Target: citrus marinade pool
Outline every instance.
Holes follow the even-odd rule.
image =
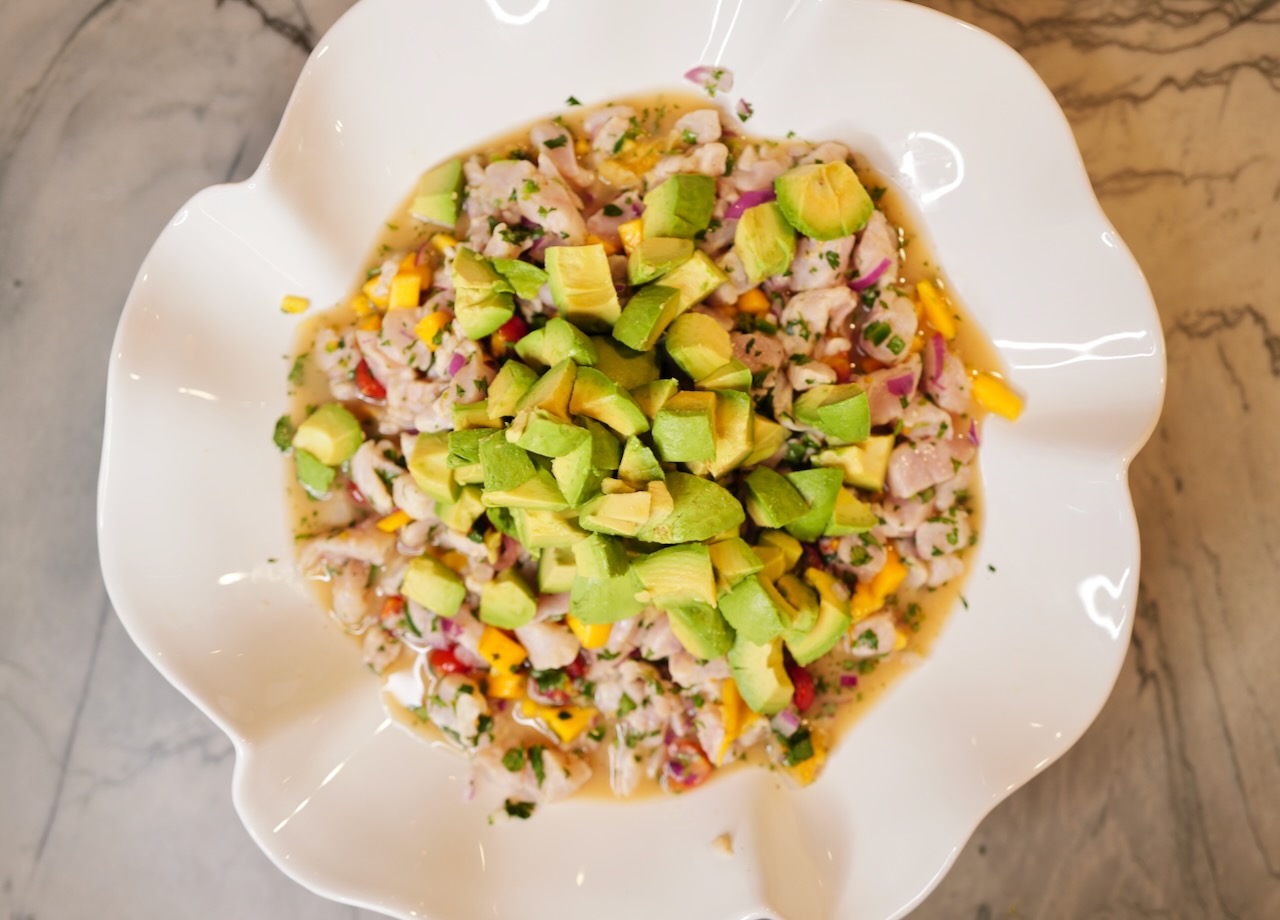
[[[696,137],[688,126],[704,129],[707,121],[687,118],[709,107],[705,99],[672,93],[621,103],[632,111],[623,119],[623,130],[601,144],[599,116],[619,108],[573,109],[554,122],[538,124],[539,144],[531,143],[529,127],[462,155],[458,164],[477,154],[489,165],[526,162],[559,150],[560,169],[580,168],[579,159],[596,167],[578,187],[561,175],[561,186],[581,196],[586,227],[599,231],[581,241],[583,245],[542,248],[537,255],[552,267],[552,299],[565,303],[564,278],[555,278],[554,263],[568,266],[579,252],[612,270],[610,290],[592,293],[590,308],[563,312],[576,322],[548,319],[558,311],[543,301],[541,272],[528,272],[530,237],[536,252],[539,227],[524,222],[513,227],[490,219],[490,247],[512,249],[509,261],[486,259],[456,241],[466,240],[469,217],[460,213],[455,226],[444,227],[419,220],[413,213],[433,206],[421,199],[424,190],[434,194],[438,205],[444,176],[445,199],[462,180],[462,169],[429,170],[425,184],[388,221],[365,276],[345,303],[302,324],[291,379],[293,420],[308,416],[337,395],[370,433],[385,422],[386,388],[363,359],[354,367],[339,368],[347,383],[336,378],[334,363],[316,350],[333,347],[333,335],[325,345],[321,329],[359,330],[380,335],[391,309],[412,309],[416,335],[432,353],[448,347],[443,326],[432,321],[446,314],[447,298],[466,296],[432,293],[432,280],[452,261],[455,283],[468,283],[468,273],[487,279],[507,277],[506,299],[487,293],[481,308],[492,308],[497,301],[497,321],[472,311],[469,322],[486,349],[467,359],[507,358],[507,365],[533,366],[524,382],[526,392],[565,362],[575,367],[580,391],[584,380],[604,388],[625,382],[631,396],[621,413],[609,400],[583,399],[573,413],[547,413],[541,406],[528,413],[507,411],[490,419],[489,405],[510,397],[502,387],[503,370],[492,382],[495,388],[469,394],[476,402],[457,400],[448,427],[479,433],[467,437],[478,439],[505,432],[505,443],[486,451],[490,469],[474,463],[480,456],[474,445],[460,445],[454,453],[471,452],[452,467],[440,467],[441,458],[449,455],[449,435],[434,436],[443,445],[435,466],[454,470],[469,468],[477,480],[476,518],[467,525],[471,555],[440,545],[440,522],[421,544],[405,546],[405,534],[419,523],[401,508],[372,509],[370,500],[351,485],[358,476],[353,457],[334,473],[326,494],[316,498],[290,475],[289,490],[300,542],[365,520],[364,531],[371,534],[370,521],[382,532],[398,534],[396,558],[389,565],[368,565],[366,611],[357,619],[335,617],[364,643],[367,656],[386,676],[388,706],[401,722],[450,747],[471,747],[451,727],[431,718],[435,689],[458,672],[475,678],[470,693],[485,698],[489,752],[500,750],[504,756],[489,765],[500,780],[524,777],[541,789],[545,777],[545,751],[573,749],[563,766],[566,777],[578,763],[589,764],[593,779],[575,785],[600,794],[684,789],[741,760],[782,767],[801,783],[811,782],[827,750],[880,690],[924,652],[957,599],[964,572],[957,572],[933,586],[904,587],[910,569],[928,569],[929,559],[916,560],[892,550],[895,540],[865,537],[872,519],[842,527],[820,521],[817,529],[797,526],[795,513],[779,507],[782,476],[754,472],[761,460],[776,464],[785,439],[789,451],[782,459],[783,467],[841,471],[816,474],[840,483],[840,498],[882,511],[893,500],[884,495],[884,472],[865,469],[872,444],[882,446],[880,463],[887,463],[888,450],[907,441],[901,417],[918,397],[913,381],[910,396],[902,395],[898,423],[876,427],[873,437],[846,438],[852,447],[839,447],[841,439],[824,432],[815,412],[808,415],[812,426],[806,434],[777,426],[758,410],[772,405],[779,388],[796,387],[788,382],[796,366],[803,368],[816,359],[788,354],[772,373],[756,370],[743,378],[744,362],[721,353],[729,334],[716,328],[730,327],[744,360],[761,357],[747,344],[779,334],[776,321],[787,316],[787,305],[799,295],[777,280],[792,274],[805,252],[841,272],[836,284],[857,289],[858,306],[849,318],[862,326],[862,335],[847,329],[848,350],[825,351],[826,341],[843,338],[820,330],[815,337],[824,347],[817,361],[834,371],[834,383],[808,386],[804,391],[847,394],[841,383],[851,378],[864,384],[878,372],[882,379],[895,365],[880,362],[884,337],[866,336],[876,323],[868,321],[885,290],[915,292],[918,328],[910,342],[902,342],[907,363],[937,347],[933,359],[935,377],[954,349],[970,372],[981,371],[991,381],[992,355],[972,324],[962,319],[937,282],[938,272],[905,208],[882,180],[861,161],[851,158],[863,186],[872,190],[876,209],[887,217],[892,239],[894,271],[877,283],[872,272],[857,276],[850,228],[836,230],[848,245],[840,252],[840,243],[815,243],[801,235],[798,255],[794,243],[784,246],[780,261],[777,237],[794,234],[781,203],[756,190],[737,190],[737,200],[759,201],[733,214],[733,202],[716,192],[704,217],[688,189],[672,187],[701,183],[678,170],[645,189],[640,178],[663,162],[664,157],[684,156],[683,163],[696,162],[715,142]],[[596,515],[594,524],[542,547],[537,571],[531,561],[511,557],[510,537],[501,532],[523,533],[501,517],[512,488],[523,489],[516,501],[542,511],[549,502],[565,508],[568,490],[574,490],[580,524],[586,507],[610,500],[605,496],[649,496],[654,482],[693,483],[694,475],[681,476],[680,469],[712,474],[747,499],[744,525],[660,545],[652,532],[630,531],[616,520]],[[752,620],[763,597],[766,605],[781,601],[794,616],[803,607],[816,608],[807,623],[812,630],[817,611],[826,605],[848,610],[860,625],[876,623],[878,628],[844,630],[832,648],[825,641],[805,650],[803,637],[793,635],[784,672],[780,667],[783,643],[775,638],[755,644],[773,649],[776,662],[762,666],[788,685],[742,694],[727,668],[696,663],[723,657],[726,644],[750,644],[734,638],[726,618],[743,630],[759,629]],[[574,590],[574,579],[590,568],[589,590],[581,592],[582,610],[589,606],[590,596],[641,569],[641,576],[630,587],[642,593],[621,626],[570,620],[582,651],[564,666],[530,671],[527,652],[513,637],[527,629],[526,616],[543,618],[546,598]],[[645,341],[635,338],[637,327],[616,315],[593,315],[612,296],[614,306],[621,307],[615,293],[635,288],[634,300],[697,259],[715,266],[703,249],[716,253],[716,235],[733,228],[732,252],[742,248],[744,258],[729,264],[722,248],[719,261],[730,268],[730,275],[756,270],[737,291],[730,276],[707,302],[720,301],[680,315],[693,318],[667,324],[665,330],[640,329]],[[699,424],[697,407],[721,399],[721,408],[730,410],[750,396],[756,424],[781,433],[777,449],[757,457],[739,452],[738,463],[715,463],[718,445],[706,457],[689,454],[687,439],[668,434],[664,441],[659,414],[673,395],[690,403],[689,411],[663,416],[670,432]],[[463,599],[479,595],[479,621],[473,624],[483,630],[468,662],[467,637],[401,596],[414,593],[400,584],[408,554],[424,552],[421,558],[434,560],[423,592],[438,584],[440,570],[457,569],[448,591]],[[632,714],[656,703],[653,692],[636,701],[631,693],[606,699],[603,706],[592,705],[607,696],[607,679],[600,678],[626,660],[644,661],[657,695],[680,700],[684,711],[659,719],[659,730],[639,732],[627,726]],[[955,461],[955,473],[965,470],[963,488],[955,488],[948,509],[932,509],[937,490],[933,485],[908,499],[936,511],[930,520],[950,520],[961,507],[966,516],[965,544],[976,540],[978,517],[976,458]],[[656,615],[648,602],[663,601],[672,609],[690,598],[662,598],[673,590],[662,574],[654,575],[654,558],[675,562],[674,569],[712,586],[709,597],[704,589],[694,614],[679,611]],[[667,621],[666,648],[672,654],[660,658],[661,648],[630,648],[625,641],[612,665],[608,649],[619,630],[638,619],[648,631]],[[568,436],[581,453],[614,455],[585,490],[580,477],[561,463],[571,450],[548,445],[547,437]],[[332,612],[340,608],[332,590],[352,561],[328,559],[311,571],[322,605]],[[951,421],[950,444],[959,435],[976,446],[980,407],[966,405],[966,411],[937,424],[941,438]],[[523,655],[515,675],[486,680],[484,636],[496,642],[498,655]],[[739,136],[723,139],[731,159],[725,171],[749,158],[751,149],[777,151],[778,145],[796,145]],[[527,476],[514,486],[510,482],[483,482],[509,472],[503,452],[513,446],[534,463],[522,467]],[[405,456],[392,447],[381,472],[387,498],[393,497],[391,480],[404,474]],[[457,521],[457,491],[439,495],[433,510],[447,521]],[[771,234],[763,243],[744,239],[735,224],[751,223]],[[723,627],[710,641],[697,623],[713,614]],[[410,301],[396,305],[396,278],[410,278]],[[844,601],[829,568],[849,579],[852,597]],[[859,567],[875,568],[875,555],[888,562],[864,580],[853,581]],[[484,596],[513,599],[522,610],[514,619],[510,603],[494,603],[486,610]],[[628,352],[610,338],[610,325],[615,335],[650,352]],[[541,176],[512,189],[513,199],[542,184]],[[714,748],[716,731],[708,731],[707,722],[719,722],[718,750],[704,750],[709,735]],[[758,482],[743,484],[737,467],[749,468]],[[677,654],[688,687],[673,679]],[[608,621],[614,614],[597,611],[585,619]],[[490,584],[467,585],[478,570]],[[715,431],[711,435],[722,444],[732,432]],[[803,499],[813,499],[793,488],[780,497],[791,500],[794,491]],[[737,589],[746,580],[758,586],[748,593]],[[557,624],[566,611],[554,610],[548,619]],[[953,552],[957,560],[972,555],[958,546]],[[473,599],[465,603],[468,617],[477,606]],[[687,560],[671,559],[691,546]],[[652,391],[662,383],[667,401]],[[574,428],[590,431],[590,438],[580,438]],[[459,378],[457,367],[449,368],[446,377]],[[416,621],[430,617],[430,631]],[[606,370],[603,384],[591,376]],[[729,595],[751,594],[736,603]],[[579,598],[570,601],[572,611],[579,610]],[[539,798],[537,791],[514,799]],[[565,147],[574,165],[566,167]],[[644,200],[648,219],[639,215]],[[643,379],[634,377],[639,362]],[[541,378],[533,370],[548,367]],[[803,276],[789,283],[803,286]],[[370,636],[378,638],[370,652]]]

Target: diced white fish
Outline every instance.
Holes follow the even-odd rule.
[[[672,631],[668,615],[657,611],[647,629],[643,630],[640,646],[640,653],[643,658],[653,661],[665,659],[674,654],[683,651],[683,647]]]
[[[930,587],[939,587],[962,575],[965,568],[964,560],[960,556],[954,555],[947,555],[932,560],[928,563],[929,569],[929,575],[926,584]]]
[[[860,582],[868,582],[882,569],[887,557],[881,542],[864,542],[859,535],[847,535],[839,539],[836,550],[839,561],[848,566]]]
[[[525,747],[521,769],[513,772],[504,765],[503,758],[510,748],[500,745],[490,745],[476,754],[474,760],[477,766],[502,792],[505,798],[523,802],[546,803],[562,800],[577,791],[592,775],[591,767],[581,758],[570,756],[550,746],[543,746],[541,753],[541,769],[536,771]]]
[[[924,359],[923,389],[931,396],[938,405],[950,412],[961,414],[970,412],[970,379],[962,361],[951,349],[944,344],[941,336],[935,333],[936,338],[931,338],[922,350]]]
[[[951,478],[937,486],[934,500],[935,508],[940,512],[946,512],[953,508],[957,501],[957,493],[966,491],[971,484],[973,468],[969,463],[963,463]],[[952,449],[954,454],[954,445]]]
[[[910,356],[909,345],[916,333],[918,320],[913,303],[907,298],[892,292],[888,292],[881,296],[862,324],[859,341],[862,348],[870,356],[886,364],[895,365],[906,361]],[[868,330],[872,330],[872,337],[868,338]]]
[[[575,634],[562,623],[545,621],[530,623],[515,630],[518,639],[528,652],[531,665],[535,670],[544,670],[564,668],[573,662],[577,657],[581,648],[580,642]]]
[[[867,278],[886,260],[890,263],[872,285],[881,290],[896,282],[898,275],[898,261],[899,245],[898,234],[883,213],[877,209],[872,214],[867,224],[860,233],[853,254],[853,268],[856,278]]]
[[[646,174],[645,178],[651,188],[673,175],[680,174],[693,174],[718,177],[723,175],[728,162],[728,148],[719,141],[692,147],[687,153],[665,156]]]
[[[332,611],[335,617],[344,628],[353,631],[359,630],[371,614],[371,598],[368,583],[370,571],[370,565],[362,561],[353,559],[345,562],[333,573],[330,580]]]
[[[834,287],[845,283],[855,240],[853,234],[833,240],[819,241],[803,236],[798,240],[796,254],[791,265],[791,286],[793,290],[803,291]]]
[[[962,510],[955,510],[947,514],[935,516],[920,525],[914,535],[915,551],[920,558],[927,560],[961,551],[969,546],[971,531],[967,513]]]
[[[788,378],[794,390],[800,392],[821,384],[834,384],[837,379],[836,371],[831,366],[820,361],[812,361],[802,364],[791,364],[788,368]]]
[[[397,463],[388,458],[387,454],[396,454],[395,446],[391,441],[383,439],[378,441],[366,440],[351,458],[349,465],[351,479],[369,503],[380,514],[385,515],[394,510],[395,506],[387,484],[406,472]]]
[[[849,160],[850,152],[847,146],[838,142],[828,141],[819,144],[799,158],[796,165],[804,165],[818,163],[843,162]]]
[[[896,632],[892,617],[885,613],[870,616],[855,623],[851,629],[850,654],[856,658],[869,658],[881,656],[893,651],[896,640]]]
[[[354,335],[348,334],[339,335],[334,329],[326,326],[317,331],[312,350],[313,358],[316,364],[326,375],[331,392],[336,400],[345,401],[357,398],[358,390],[352,380],[356,368],[363,357],[356,346]]]
[[[431,521],[438,520],[434,511],[434,501],[425,495],[409,473],[403,472],[392,481],[392,500],[395,507],[403,511],[416,521]]]
[[[591,186],[596,179],[593,172],[581,166],[577,159],[573,136],[567,128],[550,121],[545,121],[534,124],[530,130],[530,139],[539,149],[539,165],[541,170],[543,156],[547,159],[558,175],[579,189],[585,189]]]
[[[909,498],[929,487],[940,484],[950,478],[954,472],[951,455],[946,442],[928,442],[914,443],[908,442],[897,445],[891,454],[887,476],[888,491],[891,495],[898,498]]]
[[[704,144],[720,140],[722,133],[722,127],[718,111],[714,109],[709,108],[691,111],[681,116],[674,124],[673,131],[678,139],[696,144]]]
[[[465,749],[472,750],[486,746],[493,740],[491,729],[485,729],[482,723],[489,714],[487,701],[477,685],[470,679],[462,675],[453,674],[442,677],[436,682],[433,693],[427,697],[427,717],[449,737]]]
[[[919,397],[909,402],[902,415],[902,433],[911,441],[932,440],[948,437],[952,426],[952,417],[948,412],[924,398]]]
[[[362,643],[362,652],[365,663],[377,674],[381,674],[400,657],[403,645],[393,632],[380,625],[375,625],[366,631]]]
[[[921,374],[921,363],[918,355],[912,355],[900,365],[875,371],[863,377],[862,384],[868,395],[869,410],[872,425],[882,425],[891,424],[903,416],[905,406],[915,394]],[[900,395],[894,392],[894,388],[903,391]],[[903,377],[909,377],[909,382],[903,381]],[[897,381],[891,389],[891,381]]]
[[[857,305],[851,290],[844,286],[799,292],[791,297],[783,308],[779,320],[780,334],[784,347],[792,354],[811,354],[818,340],[825,332],[833,316],[850,311]]]
[[[300,556],[300,566],[305,571],[311,571],[322,561],[339,563],[351,559],[358,560],[369,565],[384,565],[394,545],[395,539],[393,535],[382,532],[370,524],[345,529],[332,535],[311,539],[304,544]]]
[[[880,529],[883,535],[890,538],[909,537],[933,514],[933,505],[918,498],[898,498],[888,497],[882,502],[872,506],[874,511],[883,522]]]
[[[682,648],[673,652],[667,656],[668,670],[674,682],[684,688],[705,688],[730,676],[731,672],[727,660],[723,658],[706,661],[701,661]]]

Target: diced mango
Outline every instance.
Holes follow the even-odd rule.
[[[503,534],[499,531],[494,529],[486,532],[483,539],[483,543],[486,549],[488,561],[491,565],[497,562],[501,551],[503,539]]]
[[[460,574],[466,570],[470,564],[469,559],[461,553],[456,551],[448,551],[440,556],[440,561],[455,572]]]
[[[590,152],[591,148],[590,142],[583,138],[578,138],[574,143],[574,147],[575,153],[579,156],[583,156]]]
[[[438,233],[433,236],[430,242],[433,247],[443,254],[448,249],[457,247],[458,241],[452,235],[444,233]]]
[[[909,642],[907,635],[901,629],[895,629],[895,634],[894,651],[900,651],[906,648]]]
[[[972,383],[973,396],[982,407],[1012,421],[1017,419],[1023,411],[1023,400],[1001,379],[986,372],[977,374]]]
[[[286,295],[281,302],[281,311],[290,314],[298,314],[304,312],[308,309],[310,303],[308,299],[300,296],[292,295]]]
[[[350,305],[353,313],[358,317],[368,316],[373,310],[373,306],[368,296],[362,293],[352,298]]]
[[[398,273],[392,280],[390,287],[389,307],[394,309],[399,308],[413,308],[418,306],[421,292],[421,276],[415,273]]]
[[[595,708],[570,706],[558,707],[540,705],[526,699],[520,705],[520,714],[526,718],[534,718],[543,722],[558,736],[562,743],[569,743],[588,728],[598,714]]]
[[[716,757],[716,765],[722,765],[729,749],[746,728],[759,716],[745,704],[732,677],[722,680],[721,691],[722,720],[724,727],[724,738]]]
[[[418,322],[415,327],[415,334],[429,350],[435,351],[440,345],[438,338],[441,332],[448,324],[451,318],[447,311],[435,310]]]
[[[618,231],[624,249],[628,255],[643,241],[643,222],[639,218],[619,224]]]
[[[357,327],[364,331],[376,332],[380,330],[382,322],[380,314],[370,314],[362,319]]]
[[[859,582],[853,593],[851,604],[854,621],[861,620],[882,608],[887,598],[895,592],[905,579],[907,571],[894,548],[890,545],[886,550],[886,560],[880,571],[868,582]]]
[[[768,314],[770,309],[770,300],[759,288],[753,288],[741,294],[736,303],[736,307],[739,311],[759,316]]]
[[[583,623],[571,614],[566,616],[566,622],[570,629],[578,638],[585,649],[596,649],[601,648],[607,644],[611,631],[611,624],[587,624]]]
[[[954,338],[957,331],[954,311],[934,282],[926,280],[917,283],[916,289],[920,305],[930,325],[945,338],[949,340]]]
[[[385,308],[389,305],[390,299],[390,293],[388,288],[382,284],[381,276],[375,276],[366,282],[361,289],[365,296],[367,296],[371,302],[380,308]]]
[[[503,632],[486,625],[478,643],[478,651],[490,664],[491,676],[504,673],[511,674],[528,658],[527,652],[523,646]]]
[[[487,695],[493,698],[510,700],[523,698],[527,688],[527,676],[522,673],[512,673],[508,671],[495,671],[491,672],[487,680]]]
[[[618,247],[611,242],[600,237],[594,234],[589,234],[586,238],[587,244],[599,244],[604,248],[606,255],[615,255],[618,251]]]
[[[393,533],[411,521],[410,516],[403,510],[398,509],[377,521],[376,526],[381,530],[388,533]]]

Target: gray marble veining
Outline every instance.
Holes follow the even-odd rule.
[[[990,30],[1023,51],[1065,106],[1103,205],[1149,275],[1169,340],[1170,377],[1166,415],[1131,474],[1145,547],[1141,603],[1132,647],[1113,696],[1081,743],[986,819],[919,917],[1180,917],[1263,918],[1280,916],[1280,540],[1280,276],[1273,262],[1280,240],[1280,3],[1275,0],[937,0],[930,4]],[[282,876],[252,844],[229,803],[232,745],[152,669],[128,640],[107,602],[97,565],[93,513],[109,343],[136,266],[169,216],[196,189],[247,175],[262,155],[307,50],[349,3],[341,0],[8,0],[0,5],[0,386],[10,418],[6,473],[0,485],[0,915],[12,918],[372,916],[316,897]]]

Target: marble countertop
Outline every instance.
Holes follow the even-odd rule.
[[[990,30],[1019,49],[1049,84],[1069,116],[1102,204],[1147,273],[1160,308],[1170,354],[1165,417],[1131,473],[1144,547],[1140,602],[1132,646],[1108,706],[1074,749],[990,814],[917,917],[1280,917],[1280,534],[1280,276],[1271,261],[1280,247],[1280,7],[1278,0],[934,0],[930,4]],[[18,920],[95,917],[373,917],[314,896],[279,873],[252,843],[231,809],[232,744],[151,667],[126,637],[106,598],[97,561],[94,509],[109,344],[136,267],[168,218],[196,189],[247,176],[261,157],[308,49],[350,2],[340,0],[9,0],[0,6],[0,389],[15,420],[0,501],[0,914]]]

